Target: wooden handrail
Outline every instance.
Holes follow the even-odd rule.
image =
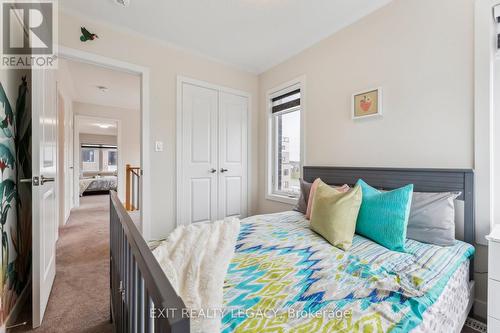
[[[132,211],[139,210],[140,196],[139,186],[140,182],[140,167],[133,167],[129,164],[126,164],[126,188],[125,203],[125,207],[127,211]]]

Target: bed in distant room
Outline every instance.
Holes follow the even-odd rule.
[[[108,193],[111,189],[112,190],[116,191],[117,187],[117,176],[113,174],[104,174],[100,175],[85,175],[80,179],[79,186],[79,190],[80,196],[87,195]]]

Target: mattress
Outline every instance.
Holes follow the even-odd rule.
[[[469,308],[470,296],[470,292],[469,269],[470,261],[466,260],[462,264],[449,280],[445,288],[435,303],[424,312],[421,324],[410,332],[415,333],[441,332],[445,333],[456,332],[460,332],[467,314]]]
[[[222,320],[223,332],[366,332],[450,332],[449,328],[456,324],[456,318],[462,317],[468,302],[467,275],[468,260],[474,253],[474,247],[459,241],[452,247],[442,247],[406,240],[406,253],[393,252],[363,237],[356,235],[353,241],[353,247],[347,252],[335,248],[309,228],[309,224],[302,214],[296,211],[251,217],[243,220],[235,254],[229,267],[224,289],[224,314]]]

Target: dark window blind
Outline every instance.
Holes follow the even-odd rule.
[[[297,89],[282,95],[272,98],[271,103],[272,101],[272,114],[276,113],[289,109],[299,106],[300,106],[300,98],[301,96],[300,89]]]

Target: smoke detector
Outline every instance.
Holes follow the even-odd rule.
[[[123,7],[128,7],[130,4],[130,0],[114,0],[116,4],[117,4]]]
[[[99,85],[95,87],[97,88],[97,89],[103,93],[106,93],[107,92],[109,88],[105,86]]]

